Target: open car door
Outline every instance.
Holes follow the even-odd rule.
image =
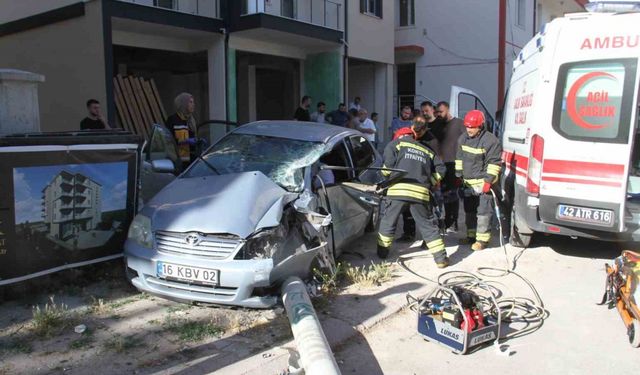
[[[175,179],[177,175],[181,172],[182,165],[178,155],[176,142],[170,132],[164,127],[160,125],[154,125],[152,131],[151,136],[143,152],[141,175],[141,184],[140,195],[143,203],[147,202],[163,188]]]
[[[498,130],[495,126],[495,120],[493,115],[487,108],[487,107],[476,93],[471,90],[456,86],[452,86],[450,98],[450,111],[453,116],[463,119],[468,112],[475,109],[480,110],[485,114],[486,124],[486,128],[489,132],[494,133]]]
[[[375,192],[375,186],[379,178],[379,172],[374,169],[381,166],[382,159],[369,142],[360,135],[349,137],[335,145],[332,150],[320,158],[320,164],[333,167],[322,172],[331,174],[330,183],[322,186],[314,181],[314,186],[321,197],[320,202],[332,218],[332,233],[330,237],[335,257],[339,256],[345,246],[354,240],[362,236],[367,228],[375,223],[377,217],[379,198]]]

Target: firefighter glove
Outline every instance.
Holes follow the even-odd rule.
[[[491,189],[491,183],[487,182],[484,182],[484,184],[482,188],[482,192],[485,193],[489,193]]]

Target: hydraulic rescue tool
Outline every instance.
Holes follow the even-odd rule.
[[[501,314],[499,306],[488,285],[481,281],[467,279],[459,282],[450,287],[439,285],[432,290],[421,302],[418,308],[418,331],[426,340],[436,342],[450,349],[456,354],[464,354],[471,348],[499,338],[501,319]],[[486,291],[487,297],[474,292],[472,288]]]
[[[613,265],[605,264],[607,274],[606,289],[600,305],[608,304],[609,309],[617,308],[627,329],[627,333],[630,344],[634,347],[640,347],[640,310],[637,303],[640,298],[640,289],[638,285],[640,281],[640,254],[635,252],[624,250],[621,255],[615,259]]]

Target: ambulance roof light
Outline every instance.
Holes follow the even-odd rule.
[[[634,0],[618,0],[602,1],[596,0],[584,5],[588,12],[607,13],[612,13],[629,12],[640,11],[640,1]]]

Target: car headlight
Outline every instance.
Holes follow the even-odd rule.
[[[287,233],[287,228],[281,224],[279,226],[263,230],[254,235],[247,240],[242,250],[238,253],[238,257],[235,259],[269,259],[273,257],[276,252],[284,246]]]
[[[128,238],[134,241],[140,245],[149,248],[153,248],[153,237],[151,229],[151,219],[143,215],[139,214],[140,215],[136,215],[129,228],[128,234]]]

